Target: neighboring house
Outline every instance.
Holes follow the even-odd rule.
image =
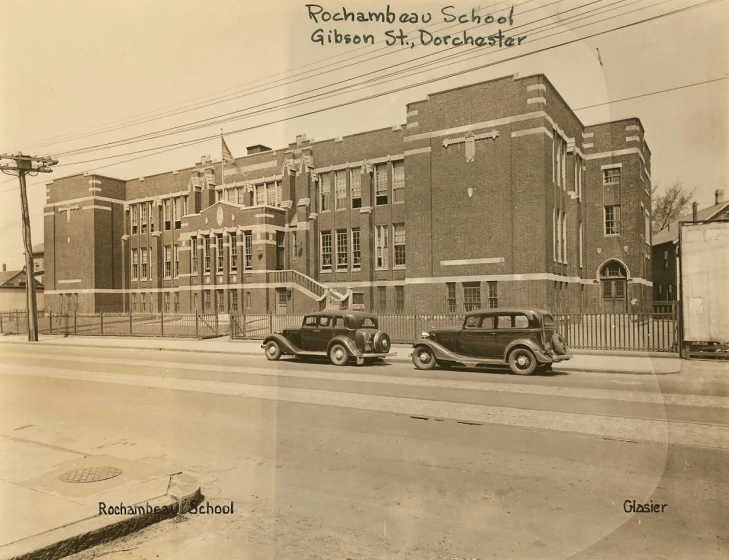
[[[673,222],[665,229],[653,236],[653,301],[674,301],[678,299],[678,280],[679,234],[681,222],[706,221],[729,219],[729,201],[724,201],[724,190],[715,190],[715,204],[710,207],[697,211],[695,218],[693,213],[684,215]]]
[[[509,76],[431,94],[402,108],[404,120],[394,126],[316,142],[301,134],[295,142],[275,150],[259,145],[249,147],[246,155],[223,165],[204,158],[194,167],[126,180],[90,173],[57,179],[48,184],[44,214],[47,302],[50,309],[83,311],[304,313],[319,309],[323,302],[384,313],[455,313],[497,306],[543,307],[558,312],[645,311],[652,307],[650,223],[651,156],[639,118],[585,125],[544,75]]]
[[[4,264],[0,276],[0,312],[15,311],[25,311],[27,307],[26,298],[26,277],[25,270],[7,271]],[[37,310],[44,310],[44,289],[42,284],[36,279],[35,287],[36,292]]]
[[[39,282],[43,283],[44,271],[44,243],[40,243],[32,247],[32,251],[34,270],[34,274],[35,278],[39,280]]]

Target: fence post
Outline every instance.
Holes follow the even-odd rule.
[[[77,313],[75,310],[74,315],[74,335],[77,335]]]
[[[132,312],[130,308],[129,315],[129,335],[132,336],[133,336],[132,331],[133,331],[132,326],[133,323]]]
[[[100,327],[102,337],[104,335],[103,322],[103,311],[101,311],[100,314]]]
[[[273,315],[270,313],[269,312],[268,318],[269,322],[269,326],[268,331],[269,333],[273,332]]]
[[[4,333],[3,332],[3,315],[4,314],[0,313],[0,334]]]
[[[53,318],[52,311],[49,311],[49,334],[53,335],[53,328],[52,323],[53,325]]]
[[[162,307],[160,316],[161,326],[161,336],[164,337],[164,311]]]
[[[198,312],[196,308],[195,313],[195,328],[196,338],[199,339],[199,335],[198,318]]]

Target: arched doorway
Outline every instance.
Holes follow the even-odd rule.
[[[623,264],[615,260],[609,260],[601,268],[599,274],[600,278],[602,302],[604,311],[609,312],[625,312],[627,309],[627,281],[628,277],[626,268]]]

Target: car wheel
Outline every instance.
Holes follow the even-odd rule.
[[[342,366],[346,365],[348,361],[349,357],[348,353],[346,349],[343,345],[339,344],[334,344],[329,351],[329,356],[330,360],[333,365]]]
[[[432,350],[426,346],[416,347],[413,353],[412,358],[413,363],[417,369],[424,370],[429,370],[434,368],[436,364],[436,359]]]
[[[266,358],[269,360],[274,361],[279,359],[281,355],[281,351],[278,343],[274,341],[270,341],[270,342],[266,344],[265,351]]]
[[[537,362],[533,353],[529,350],[525,348],[518,348],[510,352],[508,362],[512,373],[519,375],[531,375],[537,369]]]

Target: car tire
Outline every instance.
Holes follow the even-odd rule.
[[[281,356],[281,351],[278,343],[274,341],[271,341],[266,344],[265,349],[265,354],[267,359],[273,361],[278,360]]]
[[[508,361],[510,369],[515,375],[530,375],[536,371],[538,364],[534,355],[528,348],[515,348],[509,355]]]
[[[437,362],[433,352],[428,346],[421,346],[414,349],[412,356],[413,363],[417,369],[424,370],[430,370],[434,368]]]
[[[338,366],[342,366],[346,365],[349,359],[349,355],[347,349],[341,344],[335,344],[331,346],[329,352],[329,356],[330,362],[334,365]]]
[[[567,347],[566,342],[562,335],[558,333],[554,333],[551,340],[553,349],[554,349],[555,353],[559,355],[563,355],[567,353]]]
[[[382,331],[378,331],[375,335],[373,342],[373,347],[377,353],[378,352],[388,353],[391,347],[391,343],[390,338],[388,334]]]

